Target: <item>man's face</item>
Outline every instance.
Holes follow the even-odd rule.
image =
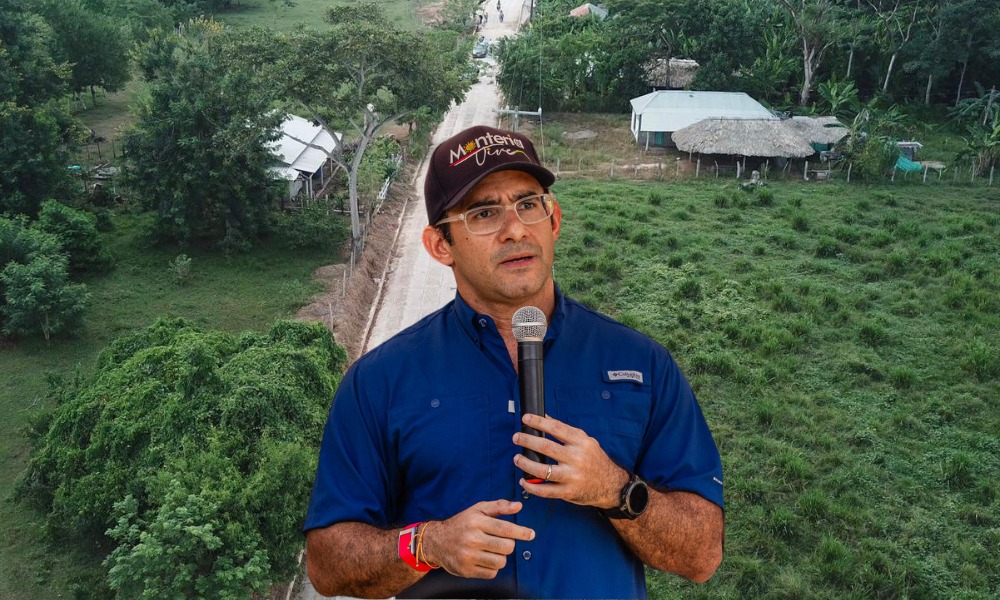
[[[551,292],[553,288],[551,276],[554,257],[554,244],[558,236],[561,220],[561,211],[555,203],[552,218],[527,226],[511,211],[507,211],[505,222],[499,231],[484,235],[471,234],[463,222],[451,222],[450,227],[453,244],[449,245],[433,227],[425,230],[424,243],[431,255],[441,263],[452,267],[458,288],[463,298],[473,306],[497,304],[520,306]],[[482,180],[459,205],[446,212],[447,217],[458,215],[477,205],[490,204],[510,205],[524,197],[545,192],[540,183],[531,175],[522,171],[508,170],[491,174]]]

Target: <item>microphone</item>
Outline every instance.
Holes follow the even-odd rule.
[[[512,320],[512,328],[514,336],[517,341],[520,407],[521,415],[530,414],[545,416],[545,411],[543,366],[543,351],[542,344],[547,328],[546,316],[538,307],[526,306],[518,309],[514,314]],[[548,462],[547,457],[529,449],[522,449],[522,454],[530,460],[544,464]],[[521,423],[521,433],[544,437],[542,432]],[[542,483],[542,479],[527,479],[531,483]]]

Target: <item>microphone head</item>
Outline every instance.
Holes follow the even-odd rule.
[[[547,322],[546,317],[543,311],[536,307],[530,306],[525,306],[518,309],[514,314],[512,318],[512,328],[515,339],[519,341],[543,341],[547,327]]]

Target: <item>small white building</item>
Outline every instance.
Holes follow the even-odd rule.
[[[670,134],[705,119],[714,118],[741,119],[779,119],[772,112],[745,93],[739,92],[661,90],[649,93],[631,100],[632,109],[631,130],[637,142],[647,149],[651,146],[666,146],[672,143]]]
[[[329,155],[336,148],[335,134],[338,140],[342,139],[342,134],[330,132],[324,128],[296,115],[289,114],[281,124],[282,136],[272,145],[272,151],[280,163],[273,168],[277,177],[289,182],[289,198],[295,198],[304,188],[309,197],[322,188],[332,171]]]

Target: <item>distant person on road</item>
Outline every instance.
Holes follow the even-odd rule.
[[[431,597],[646,598],[644,565],[702,582],[710,578],[721,562],[724,532],[722,471],[719,453],[690,386],[667,351],[653,340],[563,295],[552,278],[554,254],[563,214],[550,189],[556,177],[540,164],[531,140],[519,134],[477,125],[445,141],[433,151],[424,190],[428,224],[423,231],[423,247],[436,260],[452,269],[458,291],[454,300],[358,359],[342,379],[327,422],[306,521],[308,574],[316,589],[326,595],[414,598]],[[511,315],[524,306],[538,307],[548,323],[543,342],[545,415],[519,414],[517,345]],[[549,457],[542,463],[521,455],[525,448]],[[545,438],[520,432],[522,424],[544,433]]]
[[[504,14],[502,10],[498,8],[498,18],[500,23],[502,23],[504,20]]]

